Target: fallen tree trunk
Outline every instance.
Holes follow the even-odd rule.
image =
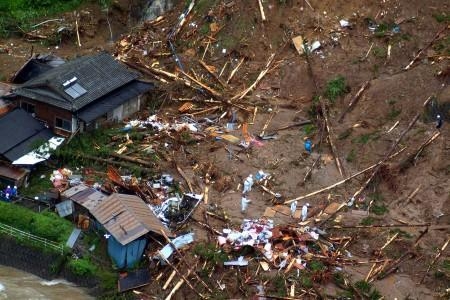
[[[394,143],[389,150],[385,155],[380,164],[377,165],[371,175],[361,187],[354,193],[352,197],[356,199],[367,187],[375,177],[380,169],[381,166],[389,157],[395,150],[398,145],[403,138],[409,131],[412,128],[419,118],[421,114],[419,111],[413,118],[410,122],[407,127],[401,134]],[[432,96],[429,96],[424,102],[422,107],[425,107],[432,98]]]
[[[119,162],[111,160],[98,157],[91,156],[86,154],[77,154],[76,156],[83,159],[86,159],[102,163],[108,165],[108,164],[126,168],[138,168],[139,170],[148,172],[153,174],[155,171],[155,169],[151,169],[143,167],[138,166],[135,164],[127,163],[123,162]]]
[[[149,162],[141,159],[128,156],[119,154],[112,152],[114,153],[110,153],[110,155],[116,158],[127,161],[132,162],[138,164],[149,167],[153,167],[156,165],[154,164]]]
[[[439,249],[431,263],[429,265],[426,271],[426,272],[422,278],[420,282],[420,284],[422,284],[430,270],[433,265],[434,265],[445,250],[450,242],[450,238],[447,239],[447,240],[440,249]]]
[[[380,161],[377,163],[372,165],[367,168],[348,177],[347,178],[336,183],[326,187],[319,190],[317,190],[306,195],[285,201],[284,204],[288,204],[294,201],[302,200],[321,193],[332,189],[347,182],[355,177],[356,177],[362,174],[375,168],[384,162],[385,161]],[[407,148],[402,148],[402,149],[395,153],[390,156],[389,158],[393,158],[402,152]]]
[[[251,85],[246,89],[240,93],[236,95],[231,98],[231,101],[238,100],[239,100],[245,97],[249,92],[253,90],[264,77],[269,71],[273,61],[276,53],[273,53],[269,58],[266,63],[265,67],[261,72],[257,78],[252,85]]]
[[[370,86],[370,80],[369,80],[365,82],[364,83],[358,91],[352,98],[347,107],[343,112],[338,121],[340,123],[342,122],[346,114],[350,111],[360,98],[365,90]]]

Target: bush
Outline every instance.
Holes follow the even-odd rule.
[[[73,227],[70,222],[60,217],[54,213],[47,212],[39,214],[20,206],[13,204],[4,202],[0,202],[0,223],[2,223],[30,233],[49,240],[60,243],[65,243],[70,235]]]
[[[68,265],[71,271],[76,275],[81,276],[85,276],[89,277],[94,275],[97,271],[97,267],[91,263],[88,259],[82,258],[78,259],[71,259]]]
[[[325,90],[325,95],[329,100],[333,102],[334,100],[350,91],[346,84],[345,79],[343,76],[337,76],[337,77],[327,82],[327,84]]]

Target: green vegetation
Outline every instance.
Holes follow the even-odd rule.
[[[385,58],[387,54],[387,50],[385,48],[381,47],[374,47],[372,51],[373,55],[378,58]]]
[[[305,135],[309,136],[313,134],[316,130],[317,129],[315,125],[313,124],[308,124],[303,127],[303,128]]]
[[[338,135],[338,139],[341,140],[343,140],[350,136],[353,131],[353,128],[351,127],[347,129]]]
[[[327,268],[325,266],[321,261],[316,261],[312,260],[314,261],[310,261],[309,265],[308,263],[309,268],[313,271],[321,271]]]
[[[368,226],[373,224],[375,220],[374,218],[370,217],[365,217],[367,218],[363,218],[360,223],[361,225]]]
[[[353,162],[356,158],[356,154],[355,149],[351,149],[351,151],[347,154],[346,159],[347,162]]]
[[[27,31],[35,22],[41,18],[52,16],[62,12],[70,11],[76,8],[81,4],[83,0],[2,0],[0,3],[0,36],[5,37],[9,36],[9,35],[23,31]]]
[[[9,225],[23,231],[25,231],[37,236],[48,239],[55,242],[61,243],[65,243],[70,235],[73,227],[70,221],[68,221],[51,212],[37,213],[23,207],[13,204],[4,202],[0,202],[0,222],[4,224]]]
[[[388,212],[388,208],[383,204],[379,204],[381,205],[373,205],[371,208],[371,212],[372,212],[377,215],[382,215]]]
[[[325,89],[324,95],[332,102],[333,102],[339,97],[349,92],[349,89],[347,85],[344,77],[339,75],[333,79],[327,82]]]
[[[412,238],[413,236],[409,233],[398,228],[394,228],[396,229],[392,229],[388,232],[393,235],[393,234],[398,233],[399,235],[399,237],[406,238]]]
[[[359,135],[360,136],[356,137],[352,140],[352,143],[362,144],[366,144],[371,140],[375,140],[379,138],[379,134],[376,130],[375,132]]]
[[[68,265],[70,269],[74,274],[78,276],[91,277],[96,273],[97,269],[97,267],[91,263],[89,259],[84,258],[81,258],[77,259],[71,259],[68,264]]]
[[[450,22],[450,14],[445,12],[443,13],[437,14],[433,15],[433,16],[438,23]]]
[[[286,283],[285,278],[283,275],[279,274],[272,279],[272,283],[275,290],[275,295],[278,296],[282,297],[287,296]]]
[[[355,288],[359,290],[362,293],[366,295],[368,299],[373,300],[377,300],[383,297],[381,295],[370,283],[362,280],[355,283]]]
[[[194,254],[195,254],[208,261],[213,263],[214,264],[223,264],[224,261],[228,260],[228,258],[227,254],[226,254],[221,251],[216,249],[215,245],[211,243],[200,243],[194,246]]]

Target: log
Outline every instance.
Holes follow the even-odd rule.
[[[408,157],[401,162],[399,163],[400,169],[401,170],[403,170],[410,166],[410,164],[415,163],[419,156],[425,148],[429,145],[442,134],[438,131],[430,137],[417,148],[412,154],[408,155]]]
[[[75,21],[76,29],[77,41],[78,47],[81,47],[80,37],[79,33],[78,20],[78,12],[76,12],[75,15]]]
[[[169,265],[180,277],[184,279],[186,283],[200,298],[205,299],[206,299],[206,297],[197,291],[182,273],[171,263],[167,260],[163,254],[158,251],[159,257],[161,257],[167,265]]]
[[[297,122],[292,124],[286,125],[283,126],[273,130],[271,132],[275,133],[279,131],[286,130],[291,128],[305,125],[310,124],[313,122],[310,120],[305,120],[303,121]]]
[[[380,165],[383,161],[379,161],[378,163],[372,165],[365,169],[350,176],[345,179],[331,185],[302,196],[300,196],[296,198],[285,201],[284,204],[288,204],[294,201],[302,200],[321,193],[332,189],[347,182],[355,177],[356,177],[367,172]],[[388,158],[392,158],[396,156],[405,150],[407,148],[402,148],[402,149],[395,153]]]
[[[411,68],[411,67],[418,59],[422,53],[426,50],[439,38],[440,34],[446,30],[447,29],[447,25],[440,29],[429,43],[424,47],[418,51],[418,52],[411,61],[404,69],[404,71],[406,71]]]
[[[401,227],[428,227],[432,224],[430,223],[420,223],[416,224],[390,224],[370,225],[353,225],[345,226],[335,225],[327,228],[338,229],[351,229],[360,228],[358,229],[367,228],[382,228]]]
[[[210,67],[201,60],[199,60],[200,65],[205,68],[208,73],[223,87],[225,87],[227,86],[225,82],[221,79],[211,70],[210,71]]]
[[[186,182],[191,193],[194,193],[194,191],[191,183],[184,171],[179,167],[177,163],[174,163],[176,167],[177,170],[182,177]]]
[[[228,84],[234,76],[237,71],[241,66],[245,60],[245,57],[242,57],[237,66],[232,70],[226,82]],[[223,68],[219,76],[220,78],[220,76],[223,72],[224,69],[227,64],[228,63],[226,63]]]
[[[172,272],[165,283],[162,288],[164,290],[166,290],[170,283],[173,279],[176,273],[177,272],[173,271]]]
[[[156,172],[155,171],[155,169],[151,169],[143,167],[136,166],[136,164],[127,163],[114,161],[111,160],[98,157],[96,157],[85,154],[78,153],[76,156],[81,158],[96,161],[105,164],[109,164],[121,167],[129,168],[132,167],[138,167],[140,170],[152,173]]]
[[[264,77],[268,72],[270,68],[275,57],[276,53],[272,53],[268,59],[264,68],[260,73],[254,83],[252,84],[246,89],[240,93],[236,95],[231,98],[231,101],[243,99],[247,94],[253,90]]]
[[[184,24],[185,24],[187,17],[192,10],[195,4],[195,0],[192,0],[187,9],[183,12],[179,18],[179,22],[178,23],[170,32],[168,36],[168,40],[171,41],[173,41],[178,33],[179,33]]]
[[[182,74],[192,81],[197,84],[204,89],[213,96],[216,97],[222,97],[222,95],[218,92],[199,81],[194,78],[183,71],[181,70],[179,70]]]
[[[418,157],[424,149],[426,147],[433,142],[436,138],[440,136],[441,132],[438,131],[418,148],[414,157],[414,161],[415,161],[419,158]]]
[[[450,238],[447,239],[447,240],[440,249],[439,249],[431,263],[429,265],[426,271],[426,272],[422,278],[420,282],[420,284],[422,284],[429,272],[432,266],[434,265],[445,250],[450,242]]]
[[[338,120],[339,123],[343,123],[342,122],[345,116],[354,106],[360,98],[365,90],[370,86],[370,80],[367,80],[360,88],[357,93],[353,96],[347,107],[343,112]]]
[[[192,264],[189,264],[184,257],[172,242],[167,236],[163,230],[160,230],[161,233],[166,240],[170,245],[174,251],[178,254],[182,261],[187,267],[191,267]],[[211,293],[213,293],[213,292],[205,282],[200,278],[196,272],[194,272],[194,274],[198,281]]]
[[[327,130],[328,135],[328,139],[333,155],[335,158],[336,165],[341,176],[344,177],[344,171],[339,157],[338,152],[333,140],[333,131],[330,123],[328,119],[328,116],[326,107],[321,97],[319,97],[322,108],[322,112],[325,122],[325,126]]]
[[[380,164],[377,165],[371,175],[366,181],[360,188],[360,189],[355,192],[352,197],[356,199],[367,187],[370,183],[373,180],[380,169],[381,165],[386,161],[395,150],[397,146],[403,138],[409,131],[412,128],[419,118],[421,114],[419,111],[413,118],[410,122],[407,127],[401,134],[394,143],[389,150],[385,155]],[[432,98],[432,96],[429,96],[425,101],[422,106],[425,107]]]
[[[265,123],[262,129],[262,130],[259,135],[261,137],[263,137],[265,133],[265,131],[269,125],[273,118],[277,112],[275,111],[273,111],[270,115],[266,122]]]
[[[261,0],[258,0],[259,7],[261,16],[263,22],[266,21],[266,17],[265,15],[263,6]]]
[[[181,279],[180,279],[168,295],[165,299],[166,300],[170,300],[175,293],[182,285],[185,281],[183,278]],[[187,274],[185,275],[188,276],[189,276],[191,272],[191,270],[188,270]]]
[[[112,152],[114,153],[110,153],[110,156],[112,156],[119,159],[135,163],[140,164],[144,166],[150,167],[154,167],[156,165],[152,163],[141,159],[128,156],[119,154]]]
[[[325,123],[325,127],[327,131],[328,135],[328,141],[329,141],[332,152],[335,159],[336,165],[341,176],[343,177],[344,173],[340,159],[338,155],[337,149],[333,141],[333,136],[332,138],[333,133],[332,128],[328,119],[327,109],[322,97],[320,96],[319,97],[319,102],[321,107],[322,113]],[[317,82],[309,57],[308,52],[305,52],[308,69],[308,71],[313,81],[313,82],[315,89],[316,95],[320,95],[319,89]]]

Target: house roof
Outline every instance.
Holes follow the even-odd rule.
[[[7,160],[13,161],[22,156],[30,152],[37,142],[43,142],[49,140],[53,135],[51,131],[25,111],[21,109],[15,109],[0,118],[0,154],[4,156]]]
[[[149,83],[136,80],[127,84],[122,88],[115,91],[103,97],[81,109],[78,113],[78,117],[85,122],[88,123],[94,120],[110,111],[120,105],[124,103],[130,99],[134,98],[143,93],[153,89],[154,85]]]
[[[92,214],[119,243],[125,245],[135,240],[151,231],[160,234],[162,230],[167,236],[173,236],[172,234],[154,214],[141,198],[134,195],[120,194],[114,193],[104,200],[91,211]]]
[[[65,60],[57,56],[50,54],[37,54],[30,58],[15,74],[11,80],[14,83],[19,83],[17,84],[23,83],[35,77],[36,77],[53,68],[61,65],[65,63]]]
[[[70,188],[62,193],[61,196],[69,199],[79,204],[84,207],[90,211],[100,204],[103,200],[107,198],[107,196],[101,192],[84,184],[80,184]]]
[[[26,82],[14,90],[14,94],[32,99],[68,110],[73,111],[77,111],[92,102],[102,97],[134,80],[138,77],[137,73],[128,69],[123,65],[115,60],[112,56],[104,52],[91,56],[84,56],[65,63],[57,67],[51,68],[40,75]],[[81,92],[75,97],[70,95],[69,87],[81,87]]]

